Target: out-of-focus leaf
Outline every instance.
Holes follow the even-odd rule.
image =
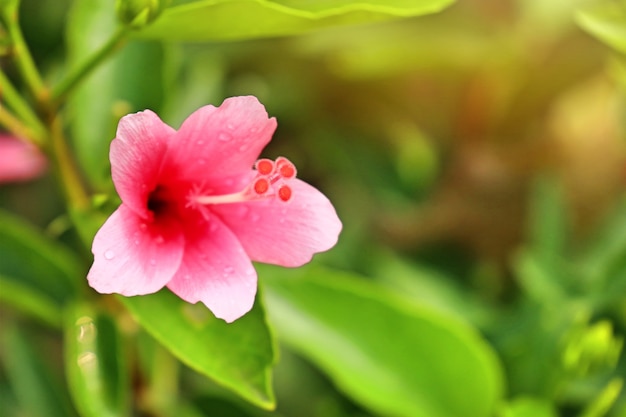
[[[113,320],[104,314],[99,314],[86,305],[73,305],[67,312],[65,326],[65,363],[70,389],[75,405],[83,417],[108,417],[129,415],[128,394],[130,390],[129,379],[125,372],[126,366],[121,337]]]
[[[54,379],[54,374],[44,364],[43,359],[50,357],[42,351],[37,351],[36,345],[30,337],[29,339],[15,324],[5,325],[0,335],[0,346],[2,350],[2,364],[12,389],[18,400],[23,415],[47,417],[70,417],[76,415],[67,397],[63,395],[63,381]],[[0,410],[4,409],[0,405]]]
[[[0,210],[0,274],[8,280],[13,280],[24,290],[27,286],[30,291],[60,304],[76,295],[80,277],[84,275],[81,264],[74,254],[61,245],[45,238],[42,234],[20,219]]]
[[[616,0],[594,4],[577,12],[576,17],[577,23],[590,33],[622,53],[626,53],[626,4]]]
[[[607,223],[593,243],[585,257],[581,258],[577,265],[588,284],[598,293],[600,303],[619,303],[626,299],[626,201],[616,207],[615,214],[608,219]]]
[[[163,52],[161,45],[143,42],[130,42],[102,65],[81,84],[70,98],[69,104],[72,139],[81,165],[92,181],[101,187],[110,181],[108,158],[110,141],[114,138],[117,123],[120,117],[128,113],[146,109],[158,110],[163,94],[162,70]],[[116,29],[117,22],[114,7],[115,2],[107,0],[93,0],[88,2],[79,1],[74,3],[68,18],[67,37],[69,55],[67,63],[71,66],[77,66],[104,44]]]
[[[484,417],[492,415],[502,392],[502,377],[500,367],[492,350],[470,327],[437,312],[408,303],[406,299],[392,296],[382,288],[347,274],[329,270],[307,267],[297,270],[281,271],[263,267],[269,313],[280,338],[327,373],[343,391],[375,412],[386,415],[414,417]]]
[[[615,402],[621,391],[623,384],[623,380],[619,378],[613,378],[602,391],[586,408],[579,417],[603,417],[608,412]]]
[[[373,273],[379,282],[391,290],[409,297],[422,305],[436,310],[472,324],[483,323],[488,320],[488,310],[469,294],[463,292],[462,288],[458,286],[447,276],[443,273],[410,263],[391,253],[391,252],[379,254],[373,263]]]
[[[264,313],[258,299],[253,309],[243,317],[230,324],[214,317],[210,311],[202,304],[193,305],[185,302],[168,291],[164,290],[147,296],[121,298],[136,320],[156,339],[185,364],[260,407],[270,409],[274,407],[274,395],[270,384],[271,368],[274,361],[274,346],[272,337],[266,323]]]
[[[180,5],[167,9],[157,21],[139,33],[141,37],[174,41],[203,41],[259,38],[264,37],[293,35],[327,27],[389,20],[394,18],[416,16],[436,12],[451,4],[454,0],[320,0],[314,1],[280,0],[201,0]]]
[[[499,415],[499,417],[559,417],[556,411],[554,405],[547,401],[534,398],[525,397],[521,398],[517,398],[504,406]]]
[[[200,107],[210,103],[217,105],[223,97],[222,88],[226,84],[225,75],[225,61],[222,53],[212,48],[197,48],[192,47],[188,49],[178,44],[167,45],[167,72],[171,74],[167,77],[169,84],[167,88],[167,94],[163,103],[162,118],[174,128],[178,128],[189,115]]]
[[[565,299],[565,292],[552,272],[548,270],[545,266],[531,251],[525,250],[521,250],[515,255],[513,266],[518,280],[528,295],[532,298],[541,302],[550,301],[558,301]]]
[[[3,305],[10,306],[53,327],[60,327],[61,323],[61,307],[58,303],[39,291],[34,291],[31,287],[22,284],[17,280],[6,277],[0,274],[0,301]]]
[[[568,228],[567,219],[567,212],[561,187],[555,178],[545,178],[541,177],[535,181],[531,198],[529,233],[531,249],[543,266],[547,268],[547,273],[558,274],[560,263],[564,254]]]

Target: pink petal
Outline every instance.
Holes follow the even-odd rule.
[[[158,180],[160,168],[166,151],[168,138],[175,134],[175,130],[162,122],[156,114],[149,110],[125,116],[119,122],[116,137],[111,143],[110,154],[113,181],[120,197],[125,204],[136,213],[144,218],[148,218],[147,201],[149,193],[155,189]]]
[[[252,308],[256,292],[257,276],[250,260],[234,235],[217,218],[213,217],[210,223],[204,223],[203,227],[197,227],[189,232],[194,236],[187,235],[187,241],[194,242],[187,245],[181,266],[173,280],[168,283],[168,287],[176,294],[187,302],[194,303],[201,301],[212,311],[214,315],[228,322],[232,322],[242,316]]]
[[[32,145],[16,138],[12,136],[0,133],[0,183],[11,182],[25,181],[33,179],[41,175],[45,170],[47,164],[45,159],[41,153]]]
[[[276,127],[276,119],[270,119],[264,107],[254,96],[227,98],[220,107],[206,106],[197,110],[184,121],[174,140],[170,144],[167,161],[168,175],[180,180],[189,181],[220,179],[239,175],[244,171],[249,171],[265,146],[269,142]]]
[[[160,219],[159,223],[147,223],[123,203],[109,218],[96,234],[92,247],[94,262],[88,274],[89,285],[101,293],[118,293],[128,296],[153,293],[159,290],[172,278],[179,267],[183,256],[184,239],[180,226],[172,219]]]
[[[224,222],[235,234],[250,257],[255,261],[291,267],[300,266],[310,261],[314,253],[325,251],[336,245],[342,225],[330,201],[319,191],[305,182],[296,179],[288,182],[293,192],[293,198],[286,203],[274,198],[246,203],[214,206],[213,210],[220,215]]]

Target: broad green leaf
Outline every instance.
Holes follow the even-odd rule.
[[[271,388],[271,367],[274,361],[274,349],[273,340],[265,320],[265,316],[258,298],[253,310],[230,325],[215,317],[202,303],[193,305],[185,302],[165,289],[157,293],[145,296],[121,298],[135,319],[157,340],[185,364],[200,373],[205,375],[259,407],[270,409],[274,407],[274,395]]]
[[[65,323],[65,366],[71,393],[77,408],[83,417],[108,417],[129,415],[128,394],[130,390],[129,379],[125,372],[126,366],[121,337],[113,320],[104,314],[97,313],[87,305],[77,304],[68,308]]]
[[[345,273],[311,267],[283,271],[263,267],[268,310],[279,337],[327,373],[337,386],[361,404],[382,415],[414,417],[490,417],[502,391],[502,379],[500,367],[493,352],[472,328],[434,310],[410,304],[403,298],[392,296],[379,286]]]
[[[577,23],[590,33],[622,53],[626,53],[626,3],[616,1],[606,1],[598,3],[578,11],[576,17]]]
[[[381,251],[376,257],[373,263],[373,274],[380,284],[391,290],[408,297],[422,305],[452,316],[458,319],[475,325],[478,323],[483,324],[489,320],[489,311],[476,299],[472,295],[467,293],[448,276],[441,272],[411,263],[390,252]]]
[[[5,372],[10,385],[18,401],[23,416],[69,417],[77,415],[76,414],[63,390],[63,380],[55,378],[55,374],[45,365],[44,358],[50,359],[50,355],[37,346],[34,338],[29,336],[14,323],[9,324],[5,320],[0,335],[0,351],[2,355],[3,372]],[[4,410],[0,404],[0,411]]]
[[[97,69],[75,90],[69,100],[70,128],[79,162],[92,181],[101,188],[110,183],[109,163],[108,159],[110,142],[114,138],[118,120],[123,115],[148,108],[156,111],[160,105],[163,93],[162,73],[163,53],[161,45],[155,43],[137,42],[130,42]],[[115,32],[117,24],[113,0],[93,0],[88,2],[80,1],[74,3],[68,18],[67,33],[68,53],[68,65],[73,68],[83,62],[105,43],[108,38]]]
[[[74,254],[60,244],[44,237],[43,234],[17,217],[6,212],[0,210],[0,274],[8,280],[12,280],[23,290],[38,294],[34,297],[43,297],[60,304],[76,295],[80,282],[85,273],[81,264]],[[23,299],[23,306],[27,305]]]
[[[520,398],[517,398],[505,405],[498,416],[501,417],[558,417],[554,404],[551,403],[546,400],[528,397],[524,397]]]
[[[389,20],[395,18],[416,16],[436,12],[451,4],[453,0],[322,0],[313,1],[280,0],[201,0],[175,6],[165,10],[155,22],[140,33],[140,37],[173,41],[202,41],[247,39],[293,35],[327,27]]]

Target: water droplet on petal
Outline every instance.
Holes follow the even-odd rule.
[[[106,250],[104,254],[104,258],[107,260],[111,260],[115,257],[115,253],[111,250]]]
[[[233,138],[232,137],[229,133],[224,132],[220,132],[218,135],[218,140],[225,142],[229,141]]]
[[[147,224],[145,223],[141,223],[140,225],[140,229],[142,230],[146,230],[147,228]]]
[[[157,236],[155,240],[157,244],[162,244],[164,242],[164,238],[163,237],[159,235],[160,236]]]

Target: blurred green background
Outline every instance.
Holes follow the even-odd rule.
[[[278,121],[278,130],[265,152],[268,157],[287,156],[298,166],[298,176],[322,190],[335,205],[345,227],[337,246],[300,272],[259,267],[261,283],[268,282],[268,311],[275,324],[281,351],[274,378],[278,406],[275,412],[260,411],[184,367],[164,372],[160,383],[180,386],[155,391],[182,398],[147,398],[139,391],[132,394],[155,409],[135,411],[140,415],[159,416],[158,410],[180,404],[176,415],[325,417],[411,414],[377,408],[375,400],[363,399],[342,377],[337,364],[325,362],[323,337],[317,349],[306,348],[312,341],[280,334],[293,325],[280,318],[284,307],[272,307],[272,299],[281,295],[281,276],[312,274],[331,281],[342,274],[371,283],[408,303],[477,329],[496,355],[505,379],[494,390],[497,404],[484,415],[507,417],[581,416],[626,417],[626,396],[620,388],[626,372],[626,356],[620,351],[626,329],[626,57],[583,30],[575,21],[577,9],[590,2],[527,0],[463,0],[437,14],[388,22],[326,29],[294,37],[195,44],[132,40],[70,99],[66,118],[77,156],[96,193],[113,194],[108,162],[108,145],[121,115],[149,107],[175,128],[198,106],[236,95],[255,94]],[[23,333],[3,332],[0,399],[7,416],[76,415],[63,393],[50,397],[48,387],[62,388],[60,336],[6,307],[0,310],[7,328],[18,322]],[[39,67],[49,80],[57,80],[66,62],[75,62],[116,25],[111,6],[102,1],[23,0],[22,27]],[[49,176],[27,183],[1,185],[0,207],[33,223],[70,247],[80,248],[77,236],[66,228],[62,201]],[[39,414],[32,402],[57,402],[57,414]],[[169,352],[146,342],[155,361],[172,361]],[[364,323],[361,333],[372,347],[379,336]],[[333,304],[321,295],[316,306],[333,310]],[[460,380],[452,392],[472,392]],[[461,353],[441,351],[443,363]],[[32,401],[31,383],[43,392]],[[90,253],[77,249],[87,266]],[[388,345],[402,345],[406,339],[387,340]],[[45,363],[42,368],[31,365],[32,358]]]

